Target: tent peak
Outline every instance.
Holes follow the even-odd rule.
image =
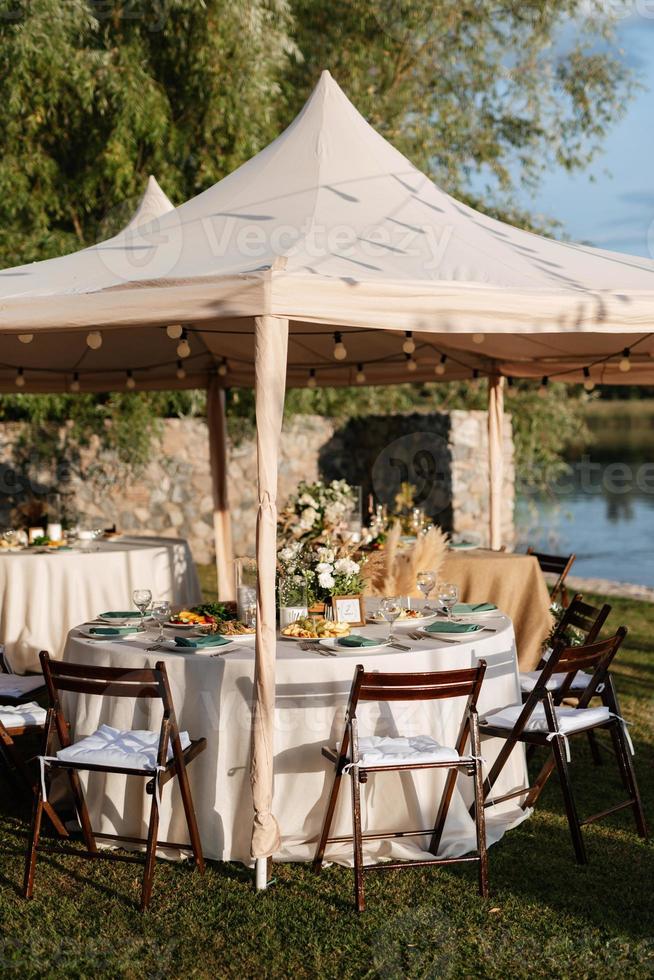
[[[123,230],[132,231],[146,225],[167,213],[174,210],[174,206],[161,187],[152,173],[148,178],[145,190],[131,219]]]

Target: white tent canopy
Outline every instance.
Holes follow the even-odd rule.
[[[122,386],[128,370],[141,387],[254,384],[257,398],[259,497],[257,545],[259,584],[252,770],[254,809],[253,855],[261,859],[278,849],[279,831],[272,812],[275,631],[274,605],[277,456],[285,384],[304,384],[313,373],[318,384],[351,384],[363,370],[369,383],[433,379],[436,364],[446,368],[441,377],[469,377],[474,369],[491,377],[490,421],[492,513],[497,517],[502,374],[579,378],[590,365],[594,380],[626,380],[618,365],[624,348],[630,349],[630,381],[653,380],[654,262],[548,240],[490,219],[449,197],[367,125],[326,71],[300,115],[277,140],[227,178],[173,211],[77,254],[0,272],[0,390],[13,390],[17,367],[24,369],[28,390],[60,390],[78,370],[82,390],[103,390]],[[178,322],[186,327],[191,350],[179,378],[179,354],[165,327]],[[402,352],[403,331],[418,333],[414,358]],[[94,351],[86,346],[85,333],[102,329],[105,341]],[[14,335],[33,331],[35,342],[24,348]],[[225,444],[221,418],[212,425],[215,441]],[[335,343],[342,339],[347,352],[335,360]]]

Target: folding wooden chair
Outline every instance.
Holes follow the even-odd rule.
[[[355,901],[358,912],[365,910],[363,872],[398,869],[473,861],[478,863],[480,895],[488,896],[488,870],[482,784],[482,773],[476,704],[486,668],[485,661],[479,661],[478,668],[426,673],[367,673],[361,664],[356,667],[347,710],[343,738],[337,751],[324,746],[322,753],[336,768],[324,823],[313,863],[313,871],[320,872],[328,843],[353,841]],[[422,769],[448,769],[448,775],[434,827],[427,830],[375,833],[362,833],[360,801],[360,784],[365,783],[372,772],[408,771]],[[357,708],[360,702],[417,701],[439,700],[467,697],[455,748],[444,747],[428,736],[420,736],[413,740],[374,737],[364,738],[358,735]],[[473,777],[475,790],[474,812],[476,825],[477,851],[473,856],[380,863],[363,865],[363,841],[430,835],[430,852],[437,855],[456,781],[459,771]],[[351,778],[351,791],[353,834],[342,837],[329,837],[342,778],[347,773]],[[463,754],[469,741],[470,753]]]
[[[584,601],[581,594],[576,594],[570,604],[564,612],[552,636],[552,646],[560,640],[567,646],[568,629],[577,628],[583,635],[582,642],[587,645],[596,641],[611,610],[611,606],[605,603],[600,609]],[[533,689],[547,660],[549,655],[545,655],[541,659],[535,671],[521,672],[519,676],[523,703]],[[587,686],[591,677],[583,671],[577,671],[567,693],[572,696],[579,695]],[[587,736],[594,763],[599,766],[602,762],[599,744],[593,731],[589,729]],[[562,699],[557,693],[565,680],[565,675],[554,673],[550,679],[548,686],[553,691],[555,703],[560,704]],[[536,747],[531,745],[527,750],[528,760],[532,757]],[[599,696],[604,688],[600,684]]]
[[[48,653],[42,652],[40,657],[50,702],[46,730],[46,750],[40,765],[63,769],[67,772],[87,852],[84,856],[141,863],[138,857],[98,851],[96,838],[146,845],[145,862],[140,905],[142,911],[148,906],[152,889],[156,848],[165,846],[192,851],[196,867],[204,873],[204,861],[186,768],[187,764],[206,748],[206,738],[191,740],[187,733],[179,731],[164,662],[158,662],[154,669],[128,669],[79,665],[50,660]],[[147,779],[145,789],[152,797],[147,839],[93,832],[79,777],[79,770],[130,775]],[[92,735],[72,744],[60,700],[61,691],[118,698],[161,700],[163,715],[159,734],[140,731],[121,731],[103,726]],[[191,844],[182,844],[157,840],[161,788],[174,777],[178,778]],[[47,806],[43,777],[35,798],[30,839],[27,850],[24,880],[24,896],[31,899],[43,809]],[[52,756],[56,737],[62,747]]]
[[[536,558],[540,567],[543,572],[557,575],[556,581],[550,589],[550,598],[553,603],[560,596],[561,604],[565,609],[568,605],[568,594],[564,583],[576,558],[575,553],[567,556],[557,556],[536,552],[530,545],[527,549],[527,554],[532,555]]]
[[[534,806],[554,769],[558,771],[576,858],[579,863],[586,863],[587,859],[581,827],[623,809],[632,808],[639,836],[647,837],[648,833],[632,760],[630,740],[626,734],[626,725],[620,714],[609,668],[628,631],[622,626],[613,637],[587,645],[568,648],[559,640],[541,672],[540,678],[524,704],[512,705],[491,713],[479,721],[480,736],[504,739],[504,744],[484,782],[485,807],[506,799],[525,796],[521,808],[526,809]],[[578,816],[568,769],[570,737],[600,729],[610,731],[623,784],[629,794],[627,799],[583,820]],[[550,755],[532,786],[489,800],[492,789],[511,753],[519,742],[550,748]],[[569,695],[577,671],[593,670],[589,682],[574,707],[564,707],[559,703]],[[565,674],[565,681],[557,690],[557,699],[547,685],[555,673]],[[600,684],[604,686],[601,707],[588,707]]]

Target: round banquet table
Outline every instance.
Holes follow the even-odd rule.
[[[0,551],[0,643],[4,644],[7,659],[14,672],[41,671],[37,653],[44,648],[57,658],[62,655],[67,635],[76,624],[92,619],[105,610],[134,608],[131,595],[135,588],[151,588],[154,597],[182,605],[201,602],[201,594],[195,566],[187,542],[182,539],[126,536],[109,541],[94,542],[91,546],[58,553],[8,552]]]
[[[515,631],[520,669],[526,671],[534,669],[540,659],[542,646],[552,627],[551,602],[545,580],[537,560],[533,555],[477,549],[460,551],[451,549],[447,554],[440,577],[459,586],[460,600],[466,602],[493,602],[511,618]]]
[[[320,753],[323,745],[333,746],[342,736],[344,713],[356,664],[378,671],[429,671],[474,666],[480,657],[488,664],[479,704],[480,713],[520,700],[512,622],[501,613],[485,617],[483,623],[497,629],[450,645],[434,639],[416,642],[402,639],[412,647],[410,653],[390,649],[374,652],[345,649],[334,658],[300,650],[295,642],[278,641],[276,679],[274,812],[282,832],[282,850],[273,856],[279,860],[304,861],[312,858],[331,786],[333,769]],[[207,652],[146,652],[148,638],[127,639],[120,642],[88,640],[74,630],[68,638],[64,658],[68,662],[123,667],[152,666],[161,659],[167,668],[180,729],[207,738],[208,747],[188,768],[205,857],[250,863],[250,835],[253,815],[249,777],[251,705],[253,696],[254,646],[250,641],[212,658]],[[433,825],[445,779],[444,771],[424,771],[373,774],[362,788],[364,830],[429,828]],[[448,701],[360,705],[359,735],[429,734],[445,745],[455,745],[465,699]],[[149,805],[141,780],[113,774],[88,773],[85,778],[92,825],[97,832],[143,837],[147,825]],[[69,694],[66,709],[75,740],[90,734],[104,723],[117,728],[158,730],[161,712],[149,702]],[[440,853],[455,857],[475,847],[474,824],[467,811],[472,801],[472,779],[459,774]],[[163,788],[160,838],[175,841],[189,840],[179,793],[174,781]],[[487,809],[488,841],[492,843],[528,816],[511,800]],[[367,861],[414,856],[428,843],[426,837],[391,842],[371,841],[364,846]],[[524,750],[516,747],[496,785],[498,795],[528,786]],[[348,781],[343,784],[332,835],[348,834],[352,825]],[[350,864],[351,848],[339,844],[327,850],[327,860]],[[487,740],[482,743],[482,755],[489,766],[499,751],[501,740]],[[370,636],[382,635],[384,627],[370,626],[361,631]]]

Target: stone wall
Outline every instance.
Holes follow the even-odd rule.
[[[322,417],[299,416],[284,427],[279,468],[279,498],[281,504],[301,480],[342,478],[362,486],[365,504],[369,494],[391,505],[403,478],[417,486],[424,508],[446,529],[464,533],[474,531],[483,545],[488,543],[488,475],[486,413],[455,411],[448,413],[369,417],[338,424]],[[110,481],[103,487],[74,478],[68,488],[81,522],[94,526],[118,525],[119,530],[169,534],[188,538],[197,562],[208,562],[213,558],[212,504],[206,423],[198,419],[168,419],[164,424],[161,444],[155,447],[148,469],[134,482]],[[229,447],[229,489],[233,518],[236,554],[253,554],[256,498],[256,452],[253,438]],[[504,540],[509,546],[513,540],[513,447],[509,417],[505,427]],[[5,490],[4,506],[0,498],[0,519],[6,524],[13,523]],[[8,442],[0,429],[0,446]]]

